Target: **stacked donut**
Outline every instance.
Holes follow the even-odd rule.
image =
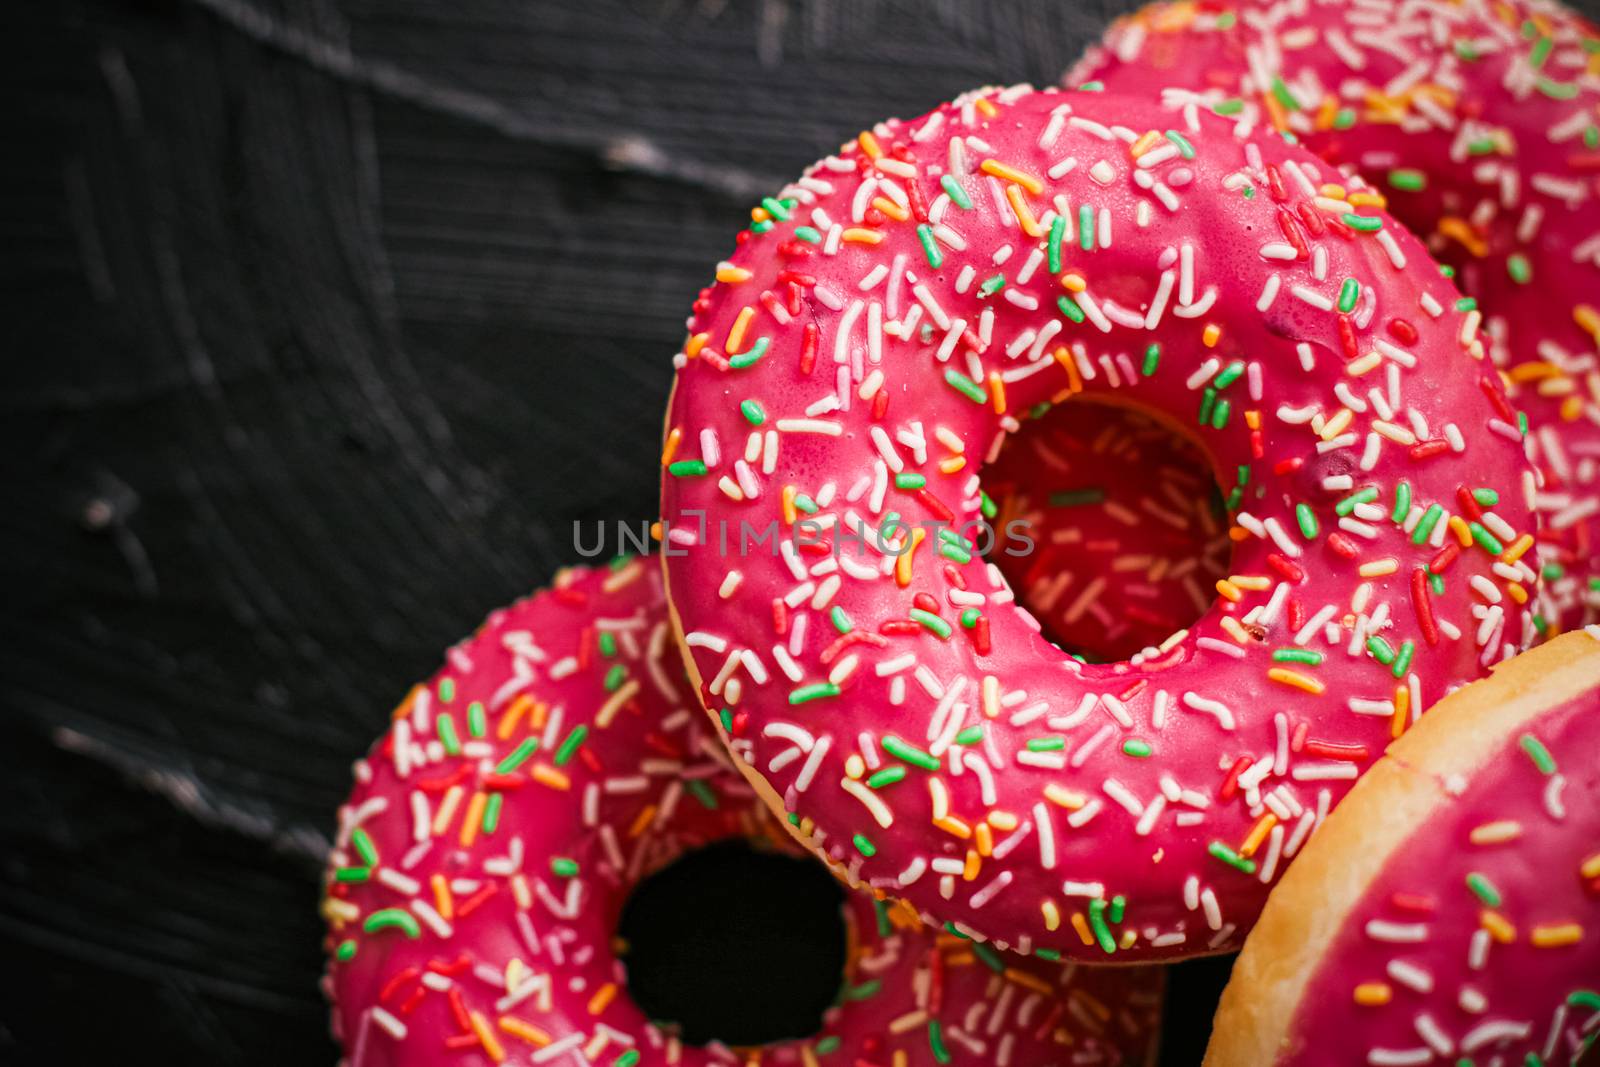
[[[1600,628],[1582,629],[1600,602],[1600,38],[1554,4],[1371,0],[1183,1],[1122,20],[1060,90],[978,89],[915,119],[879,122],[761,202],[689,317],[664,430],[659,558],[561,574],[551,589],[495,614],[398,708],[341,814],[324,896],[335,1026],[352,1063],[994,1063],[1143,1063],[1154,1056],[1163,962],[1245,948],[1209,1054],[1217,1063],[1574,1063],[1600,1032]],[[818,1034],[750,1051],[688,1044],[633,1003],[613,937],[622,904],[640,881],[687,851],[730,837],[820,859],[848,885],[845,990]]]

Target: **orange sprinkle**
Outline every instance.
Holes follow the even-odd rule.
[[[973,849],[967,849],[964,868],[962,876],[964,881],[971,882],[975,880],[980,872],[982,860],[977,851]]]
[[[552,1039],[550,1035],[538,1027],[519,1018],[507,1015],[503,1015],[498,1018],[497,1022],[501,1029],[533,1045],[542,1047],[551,1043]]]
[[[1155,147],[1161,141],[1161,133],[1153,129],[1148,131],[1129,146],[1130,157],[1136,160]]]
[[[1003,973],[1004,977],[1009,981],[1046,996],[1053,995],[1054,991],[1052,987],[1041,979],[1033,975],[1015,968],[1007,967]]]
[[[530,777],[534,780],[552,788],[564,791],[569,790],[571,786],[570,778],[562,771],[549,765],[541,763],[535,763],[530,770]]]
[[[656,804],[649,804],[639,812],[629,829],[627,836],[632,839],[640,836],[649,825],[656,815],[657,809]]]
[[[1007,408],[1007,403],[1004,380],[998,371],[991,371],[988,377],[992,406],[994,411],[997,415],[1005,415]]]
[[[1487,254],[1488,248],[1484,240],[1472,227],[1468,221],[1457,216],[1446,216],[1439,221],[1436,228],[1441,235],[1456,240],[1473,256],[1480,258]]]
[[[1516,929],[1510,922],[1497,912],[1485,910],[1480,914],[1480,922],[1482,927],[1487,930],[1496,941],[1503,944],[1512,944],[1516,938]]]
[[[689,358],[695,358],[709,340],[709,333],[702,332],[693,335],[688,339],[684,347],[685,355]]]
[[[1253,855],[1278,821],[1277,816],[1269,810],[1256,822],[1245,838],[1239,850],[1240,856],[1249,857]]]
[[[1506,562],[1516,562],[1534,545],[1534,537],[1530,534],[1524,533],[1511,545],[1505,549],[1500,558]]]
[[[1404,733],[1409,723],[1410,697],[1409,687],[1405,685],[1396,686],[1393,703],[1395,707],[1395,711],[1391,721],[1391,738],[1398,738]]]
[[[1061,286],[1071,292],[1083,292],[1086,288],[1086,281],[1083,276],[1075,272],[1068,272],[1061,275],[1060,282]]]
[[[1202,333],[1202,342],[1207,348],[1215,347],[1221,336],[1221,331],[1219,327],[1214,324],[1207,324]]]
[[[1009,166],[997,160],[990,158],[982,161],[980,167],[981,171],[1007,182],[1016,184],[1027,190],[1030,195],[1037,196],[1043,192],[1044,187],[1040,179],[1028,173]]]
[[[590,1015],[597,1015],[603,1012],[616,996],[618,991],[617,983],[610,982],[598,989],[588,1002],[587,1009]]]
[[[919,527],[912,530],[910,549],[902,553],[896,557],[895,566],[896,584],[903,588],[908,587],[913,573],[913,556],[925,537],[925,531]]]
[[[1252,430],[1259,430],[1261,424],[1260,411],[1256,409],[1249,409],[1244,414],[1247,427]]]
[[[974,101],[975,108],[986,117],[993,118],[998,114],[998,108],[987,98],[980,98]]]
[[[1574,394],[1565,398],[1561,403],[1558,409],[1559,415],[1562,420],[1568,422],[1576,421],[1584,412],[1584,401],[1582,395]]]
[[[1071,924],[1085,946],[1093,946],[1095,942],[1084,916],[1081,912],[1072,912],[1071,917]]]
[[[1459,516],[1452,515],[1448,522],[1449,529],[1456,537],[1461,547],[1465,548],[1472,546],[1473,540],[1469,525]]]
[[[786,525],[793,525],[797,520],[797,512],[794,504],[796,493],[795,487],[790,483],[783,486],[780,498],[782,516]]]
[[[883,234],[874,230],[857,227],[852,227],[844,230],[842,234],[842,239],[847,242],[875,245],[883,240]]]
[[[938,466],[941,472],[948,475],[953,474],[963,469],[966,463],[965,457],[957,455],[947,457],[939,462]]]
[[[1063,368],[1068,377],[1071,392],[1076,393],[1081,391],[1083,387],[1082,380],[1079,374],[1075,359],[1065,347],[1059,347],[1053,352],[1053,357]]]
[[[1267,675],[1269,679],[1315,695],[1321,695],[1326,689],[1325,683],[1314,677],[1290,669],[1278,667],[1268,669]]]
[[[971,827],[957,816],[948,814],[938,819],[932,821],[934,826],[963,840],[969,839],[972,834]],[[976,853],[969,853],[969,860],[972,855]]]
[[[1583,928],[1575,921],[1565,923],[1540,925],[1533,927],[1530,936],[1531,944],[1539,948],[1562,947],[1579,942],[1583,936]]]
[[[1573,310],[1573,321],[1582,329],[1600,342],[1600,311],[1590,304],[1579,304]]]
[[[669,432],[663,446],[661,461],[663,467],[670,465],[682,439],[682,430],[678,427],[673,427]]]
[[[861,149],[869,158],[876,160],[882,156],[882,150],[873,134],[869,131],[862,131],[858,136],[857,140]]]
[[[1242,591],[1232,582],[1227,579],[1218,579],[1215,584],[1216,591],[1230,602],[1239,603],[1243,597]]]
[[[474,1030],[489,1058],[495,1062],[501,1062],[506,1058],[505,1050],[490,1028],[487,1021],[480,1012],[471,1012],[469,1017]]]
[[[1526,589],[1521,583],[1515,582],[1510,582],[1507,587],[1512,599],[1519,604],[1525,604],[1528,600],[1528,594]]]
[[[1579,868],[1581,877],[1588,879],[1600,877],[1600,851],[1585,859]]]
[[[391,714],[392,720],[398,720],[409,715],[417,694],[424,688],[420,683],[414,686],[393,710]]]
[[[887,216],[897,221],[906,221],[910,216],[910,211],[884,196],[877,196],[873,200],[871,205]]]
[[[748,280],[753,276],[751,271],[725,263],[718,266],[715,277],[718,282],[733,284],[741,283]]]
[[[1385,982],[1363,982],[1354,987],[1353,994],[1354,1003],[1364,1006],[1381,1006],[1389,1003],[1392,998],[1392,988]]]
[[[503,714],[497,727],[496,733],[499,740],[505,740],[509,739],[524,714],[534,703],[532,696],[525,693],[516,697]]]
[[[453,896],[449,888],[447,880],[441,873],[436,873],[431,876],[430,883],[435,899],[435,909],[444,920],[451,921],[454,916]]]
[[[992,855],[993,843],[992,832],[988,822],[978,822],[974,828],[974,838],[977,852],[979,856],[987,858]]]
[[[739,353],[742,349],[745,333],[755,313],[753,307],[747,305],[739,313],[726,338],[725,351],[730,356]]]
[[[459,842],[462,847],[468,847],[474,842],[479,831],[484,809],[487,803],[487,794],[480,790],[474,792],[470,801],[459,832]]]
[[[1044,232],[1022,198],[1019,186],[1012,184],[1006,187],[1006,198],[1017,217],[1020,226],[1024,233],[1031,237],[1043,237]]]

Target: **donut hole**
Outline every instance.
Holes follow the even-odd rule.
[[[1216,581],[1228,574],[1232,552],[1224,498],[1203,448],[1188,435],[1138,410],[1080,396],[1032,414],[1005,440],[997,457],[982,470],[982,487],[996,506],[995,535],[987,553],[1054,644],[1091,662],[1119,662],[1193,624],[1213,605]]]
[[[631,997],[649,1018],[679,1033],[685,1042],[699,1046],[716,1040],[731,1046],[752,1046],[814,1034],[821,1028],[823,1012],[834,1002],[842,983],[847,950],[842,891],[835,879],[813,860],[759,851],[742,842],[728,842],[692,852],[643,880],[625,904],[618,927]]]

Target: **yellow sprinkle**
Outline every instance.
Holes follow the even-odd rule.
[[[1470,547],[1473,539],[1468,523],[1459,516],[1451,516],[1447,524],[1451,533],[1455,535],[1461,547]]]
[[[436,812],[431,828],[431,833],[435,836],[441,835],[449,827],[456,809],[464,792],[463,786],[455,785],[450,787]]]
[[[1087,802],[1086,798],[1082,795],[1071,791],[1057,783],[1051,783],[1045,786],[1043,791],[1045,798],[1057,805],[1070,810],[1076,810],[1083,807]]]
[[[1250,575],[1231,575],[1227,580],[1240,589],[1254,591],[1266,591],[1271,589],[1273,583],[1272,579],[1266,576]]]
[[[912,529],[910,548],[897,556],[895,561],[896,583],[903,588],[908,587],[913,573],[913,559],[916,551],[925,537],[925,531],[919,527]]]
[[[552,766],[542,763],[536,763],[530,769],[530,776],[533,780],[550,787],[564,791],[569,790],[571,786],[570,778],[562,771]]]
[[[991,158],[982,161],[980,168],[983,172],[1007,182],[1014,183],[1027,190],[1030,195],[1037,196],[1041,194],[1044,187],[1040,179],[1028,173],[1009,166]]]
[[[1315,695],[1320,695],[1324,692],[1326,687],[1324,683],[1313,677],[1287,668],[1275,667],[1268,670],[1267,675],[1269,679]]]
[[[1009,832],[1015,829],[1019,824],[1019,819],[1014,813],[998,809],[989,812],[985,819],[989,825],[1002,832]]]
[[[786,484],[782,490],[780,498],[782,515],[786,525],[792,525],[796,522],[798,517],[795,506],[796,488],[791,484]]]
[[[1207,348],[1215,347],[1221,336],[1221,331],[1219,327],[1214,324],[1207,324],[1204,329],[1202,335],[1202,342]]]
[[[1229,601],[1236,603],[1242,600],[1242,591],[1232,582],[1227,579],[1218,579],[1215,584],[1216,591]]]
[[[1234,640],[1241,645],[1249,643],[1252,639],[1250,635],[1237,620],[1229,616],[1223,616],[1220,624],[1223,630]]]
[[[1533,946],[1543,948],[1567,946],[1579,942],[1583,936],[1583,928],[1577,922],[1566,922],[1568,923],[1540,925],[1533,927],[1530,936]]]
[[[988,98],[984,97],[974,101],[975,108],[986,117],[991,118],[995,117],[998,113],[998,108]]]
[[[1161,141],[1161,133],[1153,129],[1148,131],[1129,146],[1130,157],[1136,160],[1156,146]]]
[[[1507,587],[1512,599],[1519,604],[1525,604],[1528,600],[1528,593],[1525,587],[1521,583],[1515,582],[1510,582]]]
[[[1600,851],[1585,859],[1579,868],[1581,877],[1585,879],[1600,878]]]
[[[962,876],[964,881],[971,882],[975,880],[980,872],[982,859],[976,850],[968,849],[966,854],[964,867]]]
[[[1075,272],[1068,272],[1061,275],[1060,282],[1061,286],[1071,292],[1083,292],[1086,288],[1086,281],[1083,276]]]
[[[474,792],[470,801],[459,832],[459,842],[462,847],[468,847],[474,842],[479,831],[484,809],[487,803],[487,794],[480,790]]]
[[[1353,412],[1347,408],[1341,408],[1333,417],[1327,420],[1321,431],[1320,436],[1323,441],[1329,441],[1336,437],[1352,423],[1354,416]]]
[[[1013,983],[1034,991],[1042,995],[1049,996],[1054,994],[1054,988],[1040,978],[1016,968],[1007,967],[1003,973],[1005,978]]]
[[[883,196],[873,198],[872,205],[885,215],[897,221],[906,221],[910,216],[910,212],[893,201]]]
[[[947,457],[939,462],[938,466],[941,472],[947,475],[956,473],[963,469],[966,464],[966,459],[961,455]]]
[[[1006,198],[1017,217],[1020,226],[1024,233],[1035,238],[1043,236],[1044,232],[1022,198],[1020,187],[1015,184],[1006,186]]]
[[[1516,938],[1516,930],[1513,924],[1496,912],[1485,909],[1480,916],[1481,926],[1488,931],[1497,942],[1504,944],[1512,944]]]
[[[530,1044],[541,1047],[550,1044],[552,1039],[548,1033],[534,1025],[514,1016],[504,1015],[498,1018],[497,1022],[502,1030]]]
[[[1370,190],[1351,194],[1348,198],[1348,202],[1353,206],[1371,206],[1385,209],[1387,205],[1386,197],[1379,193]]]
[[[1600,311],[1591,305],[1581,304],[1575,307],[1573,311],[1573,319],[1578,326],[1600,342]]]
[[[596,714],[595,725],[602,730],[608,727],[622,707],[636,695],[640,688],[639,679],[630,679],[609,696]]]
[[[505,1050],[492,1031],[483,1015],[478,1012],[471,1012],[469,1016],[473,1028],[489,1058],[495,1062],[502,1062],[505,1058]]]
[[[436,873],[431,876],[430,883],[435,899],[435,908],[442,918],[449,922],[454,917],[453,896],[445,878],[441,873]]]
[[[725,344],[725,351],[730,356],[739,353],[742,349],[744,335],[750,322],[754,316],[754,307],[746,306],[739,313],[727,336]]]
[[[991,828],[987,822],[979,822],[974,827],[974,839],[978,855],[986,858],[992,855],[993,841]]]
[[[587,1009],[590,1015],[597,1015],[603,1012],[615,997],[618,991],[617,984],[609,982],[598,989],[588,1002]]]
[[[1054,901],[1047,899],[1041,903],[1041,910],[1046,929],[1050,931],[1058,930],[1060,923],[1060,912]]]
[[[1520,823],[1513,820],[1501,820],[1478,825],[1469,834],[1469,841],[1476,846],[1505,843],[1514,840],[1520,836],[1522,831]],[[1600,875],[1600,862],[1597,861],[1595,874]],[[1600,854],[1595,859],[1600,861]]]
[[[844,230],[842,234],[842,239],[847,242],[868,244],[873,245],[880,243],[883,239],[883,234],[874,230],[856,227],[852,227]]]
[[[1358,574],[1364,578],[1374,578],[1386,576],[1395,573],[1400,565],[1394,557],[1386,557],[1385,558],[1364,563],[1358,567]]]
[[[684,347],[685,355],[689,358],[695,358],[704,347],[709,340],[709,333],[702,332],[693,335],[688,339]]]
[[[981,684],[981,694],[983,711],[986,717],[991,718],[996,717],[1001,709],[998,678],[992,675],[985,675]]]
[[[1381,354],[1375,351],[1350,362],[1346,368],[1347,375],[1353,377],[1359,377],[1378,367],[1382,361]]]
[[[741,283],[748,280],[753,276],[751,271],[725,263],[718,266],[715,276],[718,282],[733,284]]]
[[[1389,1003],[1392,998],[1392,990],[1388,984],[1381,982],[1364,982],[1354,987],[1353,998],[1356,1003],[1363,1006],[1381,1006]]]
[[[857,141],[862,151],[870,158],[875,160],[882,156],[882,150],[873,134],[869,131],[862,131],[858,136]]]
[[[1503,551],[1500,558],[1506,562],[1516,562],[1534,545],[1534,537],[1530,534],[1525,533]]]

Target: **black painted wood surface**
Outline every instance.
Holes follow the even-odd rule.
[[[646,520],[653,514],[659,423],[684,315],[756,198],[878,117],[915,114],[976,83],[1053,80],[1122,4],[1063,0],[30,0],[11,4],[0,179],[0,272],[7,368],[0,428],[3,667],[0,694],[0,1061],[70,1063],[155,1052],[171,1063],[332,1063],[320,994],[316,874],[351,762],[380,730],[391,704],[489,609],[544,581],[572,556],[573,520]],[[1194,1063],[1224,963],[1179,969],[1167,1060]]]

